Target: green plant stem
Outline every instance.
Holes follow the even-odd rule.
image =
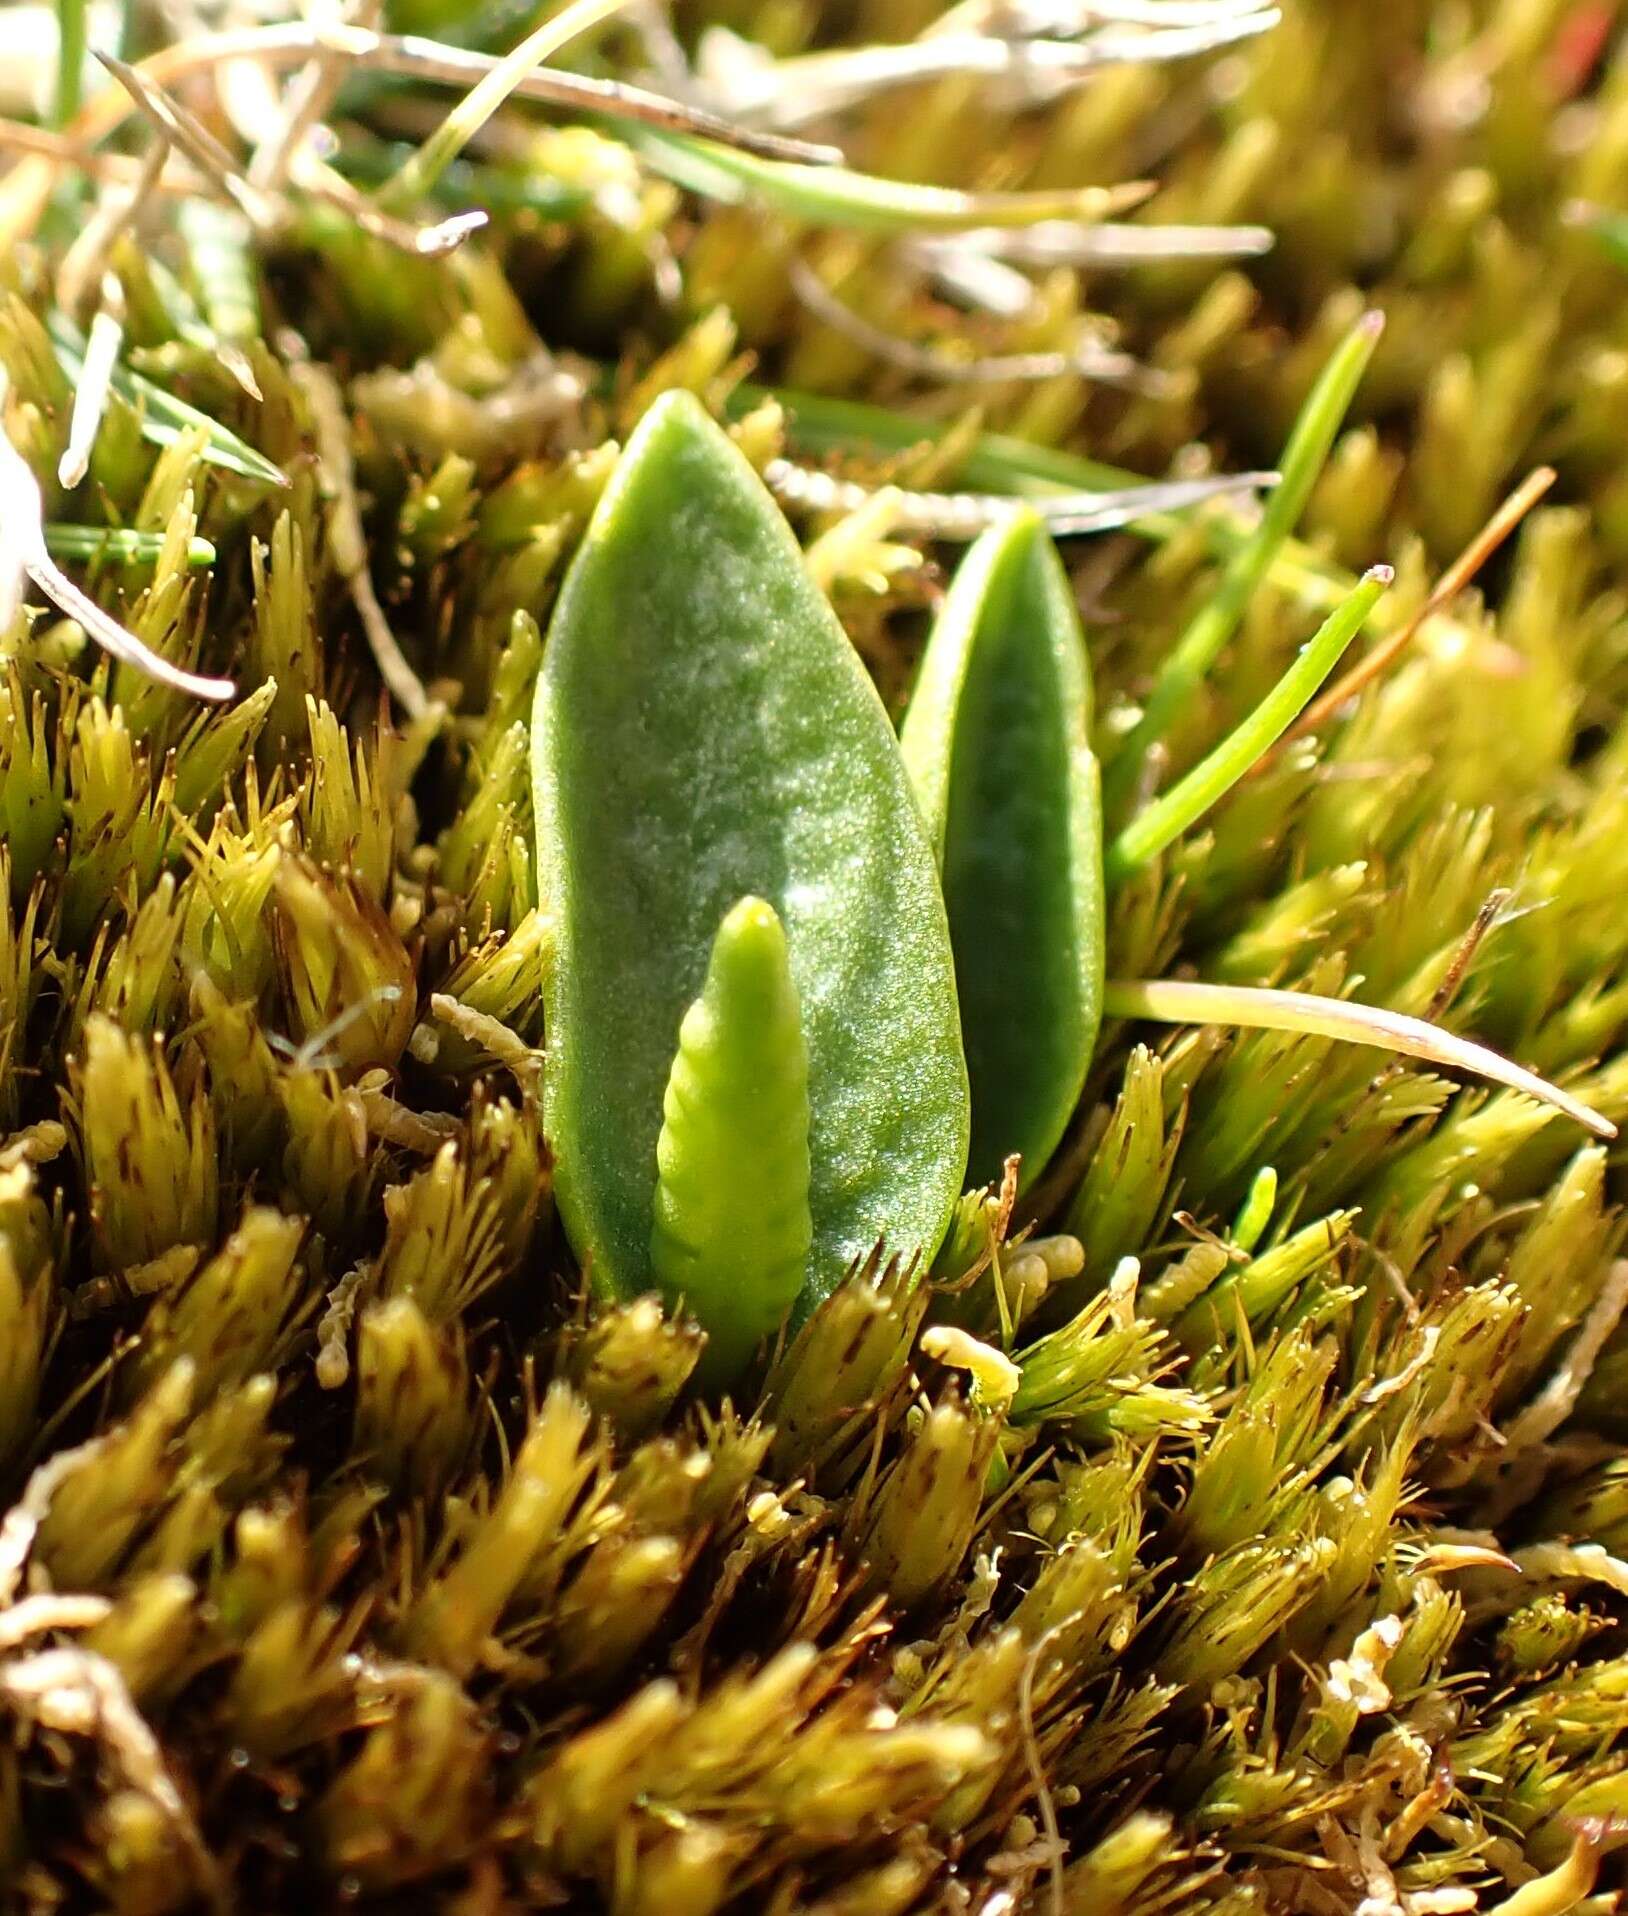
[[[88,0],[57,0],[59,47],[52,115],[54,127],[61,128],[73,120],[80,107],[83,70],[86,57]]]
[[[1106,786],[1110,815],[1123,805],[1148,748],[1166,735],[1237,629],[1250,602],[1302,514],[1384,328],[1383,315],[1369,311],[1357,322],[1336,350],[1301,409],[1281,459],[1281,483],[1269,499],[1255,535],[1235,553],[1220,584],[1203,605],[1161,667],[1140,719],[1125,737],[1107,773]]]
[[[163,549],[165,534],[120,528],[105,528],[65,522],[47,522],[43,530],[47,549],[56,559],[80,562],[106,559],[123,564],[150,564],[156,562]],[[215,545],[206,538],[193,537],[188,544],[187,563],[192,569],[212,564],[217,556]]]
[[[1276,742],[1317,694],[1393,579],[1390,567],[1374,567],[1340,608],[1333,613],[1255,710],[1186,776],[1127,825],[1109,846],[1105,867],[1109,884],[1121,882],[1155,857],[1216,804]]]

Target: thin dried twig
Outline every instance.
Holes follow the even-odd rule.
[[[314,153],[306,149],[296,155],[293,170],[297,185],[314,197],[327,201],[349,216],[364,231],[403,252],[427,259],[446,256],[488,223],[488,214],[481,208],[468,209],[427,226],[388,213]]]
[[[1556,1371],[1536,1398],[1527,1404],[1506,1431],[1507,1455],[1547,1442],[1571,1417],[1600,1355],[1628,1311],[1628,1259],[1612,1263],[1600,1292]]]
[[[350,1368],[348,1340],[362,1288],[369,1274],[363,1265],[348,1271],[326,1295],[326,1308],[318,1323],[316,1334],[317,1349],[314,1366],[319,1387],[325,1390],[339,1389],[349,1380]]]
[[[429,1007],[433,1016],[449,1026],[469,1043],[487,1052],[495,1059],[505,1065],[525,1092],[534,1093],[540,1084],[543,1056],[501,1021],[464,1004],[452,995],[437,993],[430,996]]]
[[[924,238],[908,243],[918,256],[931,259],[944,254],[974,254],[1038,267],[1071,266],[1107,268],[1159,260],[1205,259],[1210,260],[1259,257],[1270,251],[1275,239],[1269,227],[1245,225],[1220,226],[1063,221],[1052,220],[1020,228],[972,228],[948,238]]]
[[[1261,12],[1261,0],[963,0],[930,25],[922,37],[959,32],[996,32],[1009,37],[1070,37],[1098,24],[1135,25],[1150,27],[1202,27]]]
[[[1078,42],[1055,39],[1011,39],[992,34],[946,33],[899,45],[883,45],[809,54],[736,73],[709,90],[720,112],[781,130],[804,125],[889,90],[937,78],[964,75],[1004,79],[1017,84],[1024,100],[1047,97],[1077,85],[1108,66],[1200,56],[1270,30],[1280,17],[1274,8],[1218,18],[1203,25],[1124,33],[1100,33]]]
[[[295,75],[282,99],[278,121],[268,128],[253,153],[247,171],[249,182],[264,192],[278,192],[288,176],[291,163],[335,99],[346,75],[346,62],[330,49],[323,49]],[[359,0],[347,13],[347,24],[370,28],[379,13],[381,0]]]
[[[25,1598],[0,1611],[0,1655],[8,1654],[19,1647],[31,1637],[58,1630],[94,1627],[112,1613],[112,1605],[105,1597],[88,1594],[45,1592]]]
[[[196,118],[140,70],[103,50],[96,55],[125,89],[138,110],[209,178],[223,195],[232,200],[258,230],[269,230],[279,222],[277,203],[251,185],[234,158]]]
[[[73,1647],[49,1650],[0,1666],[0,1695],[46,1729],[95,1738],[126,1785],[155,1803],[172,1827],[191,1860],[198,1883],[216,1909],[224,1907],[217,1866],[188,1807],[167,1766],[158,1739],[135,1704],[121,1671],[108,1658]]]
[[[560,11],[550,14],[509,53],[492,65],[378,192],[381,203],[397,203],[421,197],[527,76],[574,39],[624,10],[631,0],[570,0]]]
[[[894,367],[914,377],[944,383],[997,383],[1003,381],[1039,381],[1072,373],[1100,383],[1150,393],[1167,391],[1168,379],[1129,356],[1089,340],[1073,350],[986,355],[964,360],[899,337],[868,321],[835,296],[807,262],[794,254],[789,263],[789,281],[799,301],[817,318]]]
[[[54,1454],[32,1472],[18,1501],[0,1519],[0,1609],[12,1605],[38,1535],[60,1484],[103,1451],[106,1439],[99,1437]]]
[[[304,357],[294,359],[290,371],[310,402],[324,481],[329,493],[331,542],[335,563],[346,581],[382,679],[411,719],[420,719],[430,710],[430,697],[399,646],[376,595],[367,558],[367,545],[357,500],[350,438],[341,392],[331,371]]]
[[[1187,508],[1215,498],[1268,488],[1278,483],[1275,473],[1254,472],[1193,480],[1151,484],[1117,491],[1062,493],[1028,502],[1055,537],[1115,530],[1148,515]],[[895,528],[956,543],[972,540],[1010,515],[1018,502],[1001,495],[900,492]],[[851,513],[860,510],[872,496],[872,488],[778,458],[766,466],[763,478],[782,500],[811,511]]]
[[[223,701],[235,696],[233,681],[192,674],[161,657],[101,609],[62,572],[48,552],[44,534],[42,494],[33,474],[0,423],[0,631],[7,629],[21,602],[23,578],[28,578],[103,649],[172,688],[205,700]],[[4,384],[0,381],[0,407],[4,402]]]
[[[81,374],[75,388],[67,444],[59,463],[58,480],[66,490],[76,488],[86,475],[111,388],[111,379],[124,338],[124,293],[118,277],[111,272],[104,275],[101,302],[91,322]]]
[[[494,58],[416,36],[394,36],[340,24],[318,27],[306,21],[198,35],[160,50],[132,69],[150,85],[163,88],[186,76],[234,60],[254,60],[270,68],[301,64],[321,52],[369,70],[468,88],[498,63]],[[514,91],[515,97],[649,125],[738,148],[764,158],[818,166],[841,164],[840,149],[734,125],[716,114],[627,84],[544,68],[527,74]],[[123,88],[109,88],[87,101],[67,132],[75,145],[95,145],[118,128],[136,105]]]
[[[293,141],[285,155],[278,151],[289,128],[291,113],[277,93],[269,73],[252,61],[226,62],[219,77],[220,99],[235,128],[258,158],[268,150],[278,154],[279,177],[315,199],[334,206],[364,232],[399,251],[424,259],[445,256],[488,222],[483,209],[469,209],[427,226],[409,217],[399,217],[388,212],[328,163],[314,143],[302,138]],[[349,70],[348,64],[330,53],[324,57],[327,69],[340,81]],[[321,58],[305,68],[303,76],[324,63]]]
[[[103,279],[103,269],[113,244],[124,234],[131,231],[163,175],[172,148],[168,137],[160,132],[141,161],[140,170],[128,192],[116,187],[105,187],[92,214],[64,254],[55,282],[57,302],[70,316],[77,318],[83,309],[91,288]]]

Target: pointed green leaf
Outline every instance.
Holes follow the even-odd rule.
[[[702,985],[718,923],[743,895],[769,900],[783,921],[808,1051],[812,1226],[807,1299],[820,1298],[880,1236],[901,1251],[935,1249],[959,1188],[966,1150],[967,1097],[944,907],[896,741],[874,687],[806,570],[791,532],[751,468],[693,398],[675,391],[653,405],[627,446],[560,595],[538,684],[534,743],[541,893],[558,920],[557,953],[545,976],[548,1132],[556,1155],[559,1207],[574,1245],[602,1284],[625,1295],[648,1286],[662,1100],[681,1016]]]
[[[1089,745],[1091,702],[1088,667],[1073,594],[1053,544],[1033,512],[1021,510],[975,544],[957,573],[931,637],[901,737],[905,756],[943,871],[972,1094],[972,1181],[997,1181],[1005,1156],[1020,1151],[1025,1181],[1037,1175],[1054,1151],[1080,1095],[1100,1020],[1104,960],[1102,842],[1097,766]]]
[[[808,1058],[784,930],[772,905],[747,897],[726,915],[714,944],[704,989],[684,1016],[664,1101],[651,1253],[654,1275],[670,1304],[683,1300],[708,1332],[706,1369],[714,1382],[732,1381],[758,1344],[774,1332],[804,1287],[810,1243]]]

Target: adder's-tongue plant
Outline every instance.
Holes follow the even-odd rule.
[[[1017,507],[968,552],[936,621],[900,741],[775,504],[744,457],[691,396],[672,392],[654,402],[628,442],[560,595],[538,683],[533,738],[540,883],[556,932],[544,973],[548,1047],[545,1107],[561,1215],[578,1255],[603,1289],[629,1298],[653,1286],[695,1314],[711,1336],[707,1378],[728,1384],[788,1315],[802,1316],[880,1242],[907,1261],[933,1258],[964,1179],[994,1183],[1012,1158],[1031,1182],[1053,1157],[1082,1093],[1102,1012],[1317,1031],[1423,1055],[1547,1098],[1604,1134],[1610,1125],[1531,1074],[1418,1021],[1310,996],[1175,983],[1104,985],[1104,842],[1084,640],[1068,577],[1038,515]],[[1108,848],[1111,875],[1126,878],[1212,807],[1293,722],[1336,665],[1391,578],[1378,567],[1339,605],[1251,716]],[[1324,439],[1374,336],[1362,325],[1310,402]],[[1288,529],[1273,510],[1242,569],[1257,575]],[[1301,450],[1294,489],[1311,484]]]

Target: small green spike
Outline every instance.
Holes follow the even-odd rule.
[[[747,896],[727,913],[716,937],[703,990],[684,1015],[664,1101],[651,1245],[652,1268],[670,1303],[683,1299],[709,1334],[703,1371],[713,1384],[737,1377],[756,1346],[776,1329],[804,1286],[811,1244],[808,1057],[784,928],[771,904]]]

